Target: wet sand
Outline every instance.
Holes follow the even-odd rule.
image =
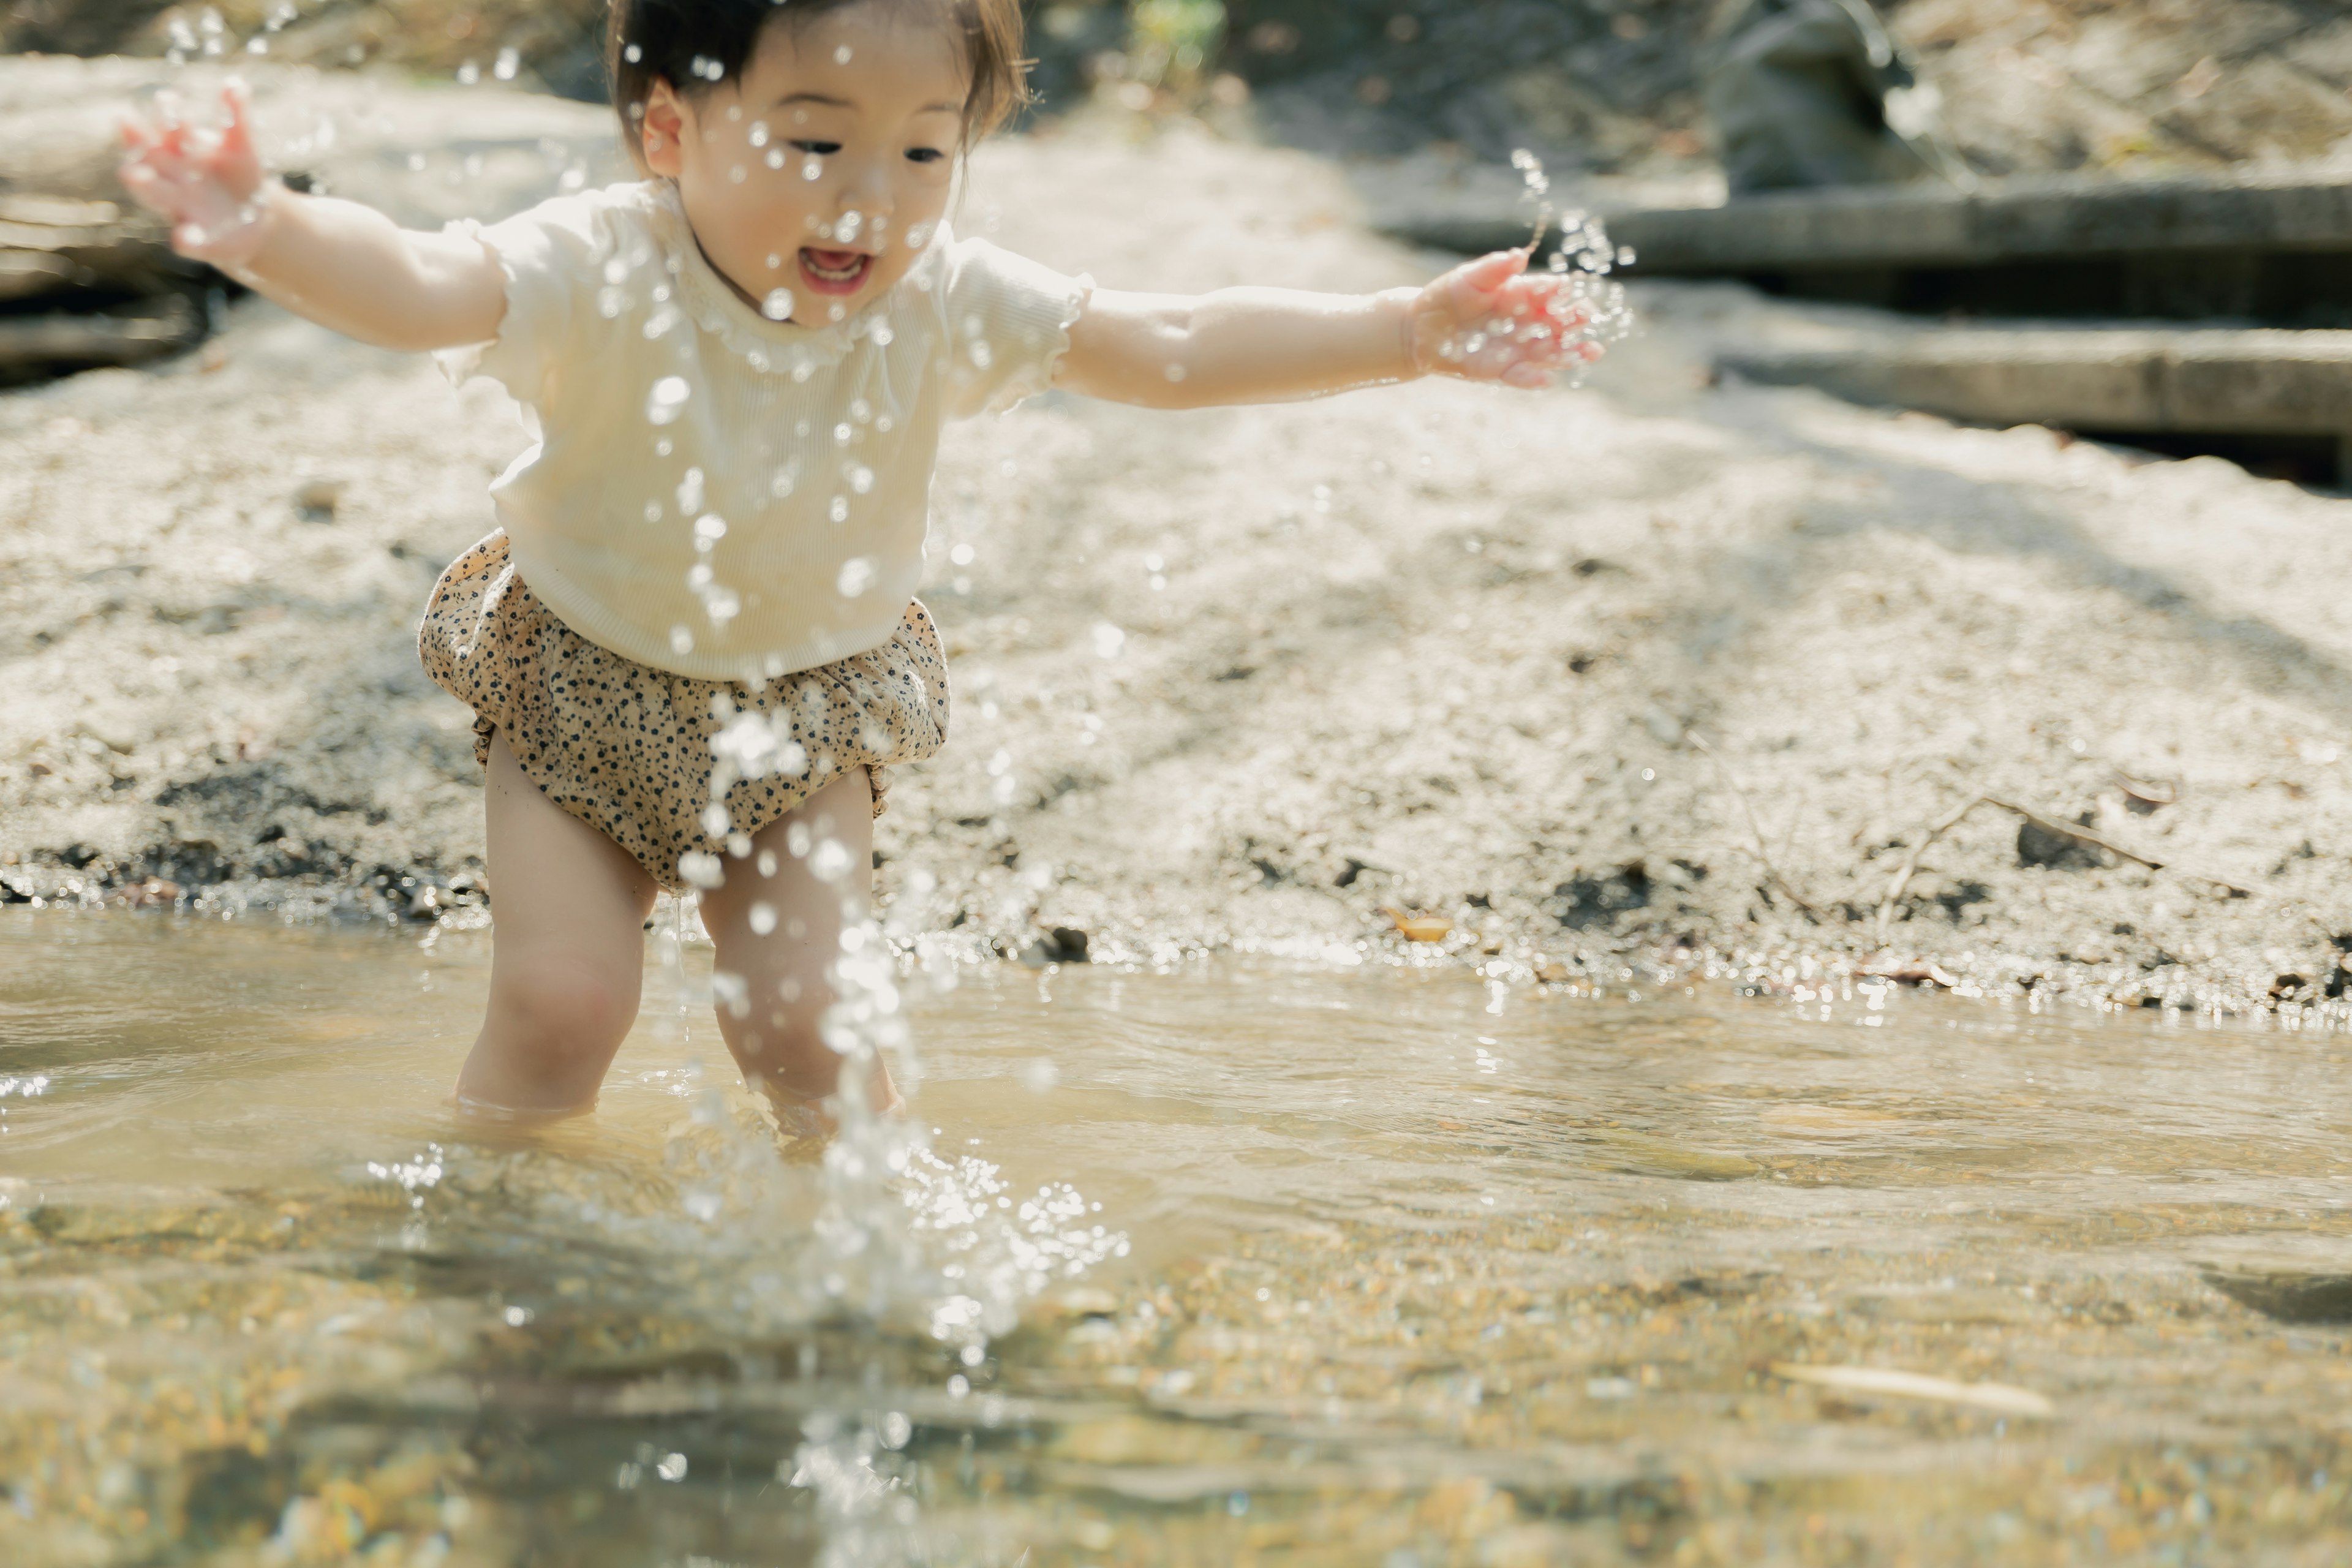
[[[1661,965],[1787,991],[1801,955],[1973,990],[2271,1015],[2296,1026],[2339,1017],[2352,705],[2351,505],[2210,460],[2157,464],[2033,428],[1998,432],[1843,405],[1813,393],[1708,384],[1704,350],[1763,307],[1734,289],[1640,289],[1648,330],[1580,390],[1528,396],[1431,383],[1276,408],[1163,416],[1055,396],[951,434],[940,470],[930,604],[950,639],[957,701],[948,752],[908,774],[880,829],[883,888],[905,925],[1015,956],[1077,929],[1098,957],[1224,950],[1475,963],[1503,982],[1622,988]],[[403,916],[479,865],[478,788],[463,711],[424,681],[411,631],[434,574],[491,523],[483,487],[525,439],[504,398],[246,301],[205,353],[152,372],[100,372],[0,400],[0,882],[11,899],[130,900]],[[1329,164],[1173,126],[1118,120],[988,148],[978,163],[964,226],[1113,287],[1202,289],[1239,280],[1359,289],[1424,278],[1438,262],[1370,237]],[[545,181],[601,142],[602,110],[510,98],[520,146],[551,137]],[[1928,844],[1930,828],[1981,794],[2162,863],[2157,870],[1982,805]],[[423,188],[443,205],[472,191],[460,153],[438,147]],[[1402,944],[1384,909],[1446,922],[1444,942]]]

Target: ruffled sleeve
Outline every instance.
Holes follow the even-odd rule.
[[[585,323],[597,320],[595,302],[605,261],[614,251],[614,232],[605,192],[555,198],[492,226],[464,218],[446,225],[445,232],[475,237],[498,263],[506,281],[506,307],[497,337],[489,342],[437,351],[434,357],[453,384],[461,384],[478,374],[499,382],[521,403],[536,408],[546,401],[552,374],[571,353],[577,353]]]
[[[1055,367],[1069,345],[1069,331],[1082,313],[1095,286],[1091,277],[1066,275],[982,240],[945,238],[938,298],[944,329],[946,411],[951,418],[1002,412],[1048,388]]]

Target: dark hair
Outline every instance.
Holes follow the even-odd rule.
[[[642,157],[639,125],[655,81],[666,80],[680,94],[697,96],[717,82],[740,74],[767,26],[798,29],[825,15],[868,3],[931,13],[958,36],[972,75],[964,111],[961,141],[968,149],[1030,100],[1026,61],[1021,58],[1024,26],[1019,0],[612,0],[606,30],[605,61],[625,141],[633,159]]]

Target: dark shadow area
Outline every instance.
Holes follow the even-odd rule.
[[[2079,438],[2143,452],[2167,460],[2214,456],[2237,465],[2257,478],[2287,481],[2317,491],[2345,494],[2347,478],[2342,466],[2342,445],[2335,438],[2318,436],[2083,429],[2068,432]]]
[[[1832,267],[1769,270],[1742,275],[1740,279],[1776,296],[1936,316],[2221,321],[2293,328],[2341,328],[2352,324],[2352,254],[2332,251],[2298,252],[2244,250],[2042,259],[1968,267]]]

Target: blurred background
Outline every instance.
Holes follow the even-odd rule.
[[[1132,109],[1180,110],[1250,103],[1276,135],[1339,155],[1390,156],[1434,146],[1492,160],[1528,145],[1557,169],[1651,175],[1691,175],[1715,163],[1702,92],[1709,38],[1741,0],[1055,0],[1030,7],[1041,121],[1107,95]],[[1940,94],[1959,153],[1984,174],[2084,170],[2131,173],[2330,156],[2352,135],[2352,18],[2326,0],[1888,0],[1878,8],[1889,35]],[[512,80],[575,98],[602,99],[601,6],[591,0],[231,0],[218,7],[153,4],[153,0],[16,0],[0,16],[0,51],[192,57],[261,37],[271,58],[331,68],[392,66],[422,75],[490,74],[507,60]]]

